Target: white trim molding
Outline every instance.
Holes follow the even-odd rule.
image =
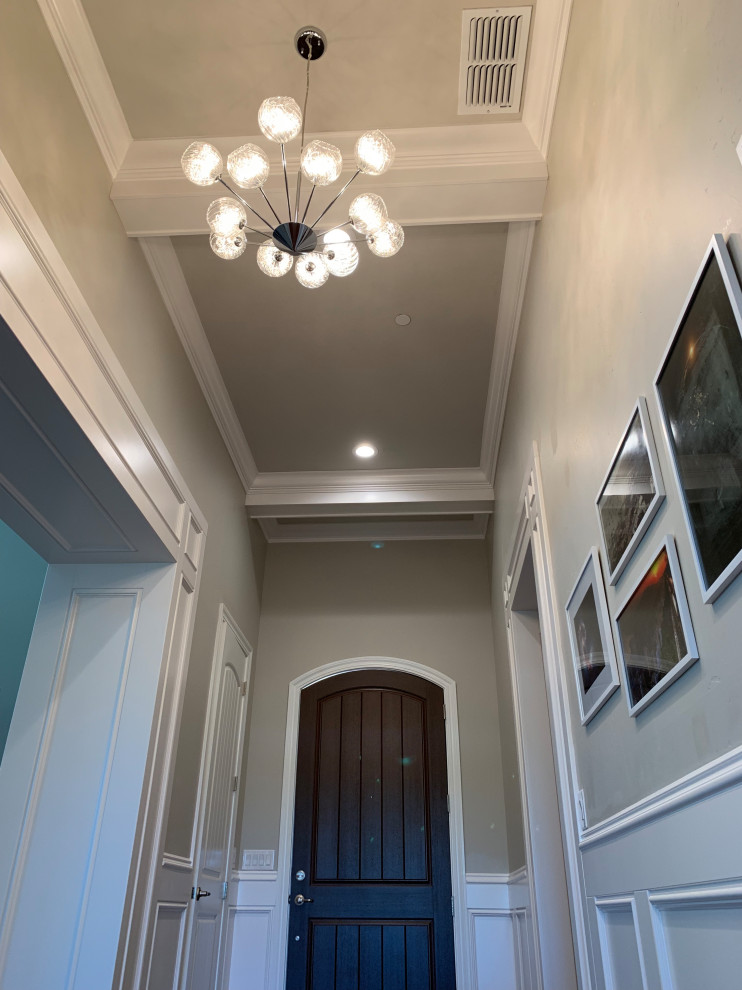
[[[643,825],[672,813],[682,808],[742,782],[742,745],[666,786],[659,789],[611,816],[587,828],[582,832],[579,845],[582,850],[610,839],[614,839]]]
[[[121,167],[132,143],[132,136],[80,0],[38,0],[38,4],[110,174],[114,179]]]
[[[501,285],[492,361],[482,435],[480,466],[487,479],[493,484],[505,414],[509,383],[526,286],[535,228],[535,221],[509,224]]]
[[[413,661],[386,657],[361,657],[333,662],[307,672],[291,681],[289,686],[278,859],[278,893],[276,903],[282,907],[276,918],[276,936],[271,958],[269,990],[282,990],[285,984],[287,938],[288,934],[288,903],[293,837],[300,699],[302,690],[322,680],[349,672],[368,669],[406,672],[430,681],[443,689],[447,716],[445,724],[450,816],[449,820],[452,887],[455,909],[453,918],[457,985],[463,988],[472,986],[470,931],[466,916],[467,893],[464,857],[463,813],[456,683],[451,678],[431,668]]]
[[[258,474],[256,465],[207,337],[170,238],[141,238],[141,246],[172,321],[243,485],[247,492]]]

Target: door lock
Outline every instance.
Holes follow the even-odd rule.
[[[201,898],[211,896],[211,892],[203,889],[199,886],[192,889],[192,899],[196,899],[197,901]]]
[[[300,906],[306,903],[312,903],[313,899],[309,897],[305,897],[305,896],[301,894],[297,894],[294,898],[294,905]]]

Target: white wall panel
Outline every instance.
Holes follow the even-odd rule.
[[[637,931],[633,906],[633,897],[623,900],[597,904],[597,918],[604,980],[606,990],[648,990],[644,983]]]
[[[155,923],[153,944],[146,984],[147,990],[176,990],[177,977],[173,976],[179,972],[179,962],[182,946],[182,941],[188,903],[157,903],[155,910]]]

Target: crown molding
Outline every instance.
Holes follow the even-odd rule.
[[[112,178],[116,176],[132,143],[132,136],[87,18],[79,0],[37,0],[39,7]]]
[[[358,177],[353,191],[371,190],[383,196],[394,217],[406,225],[527,220],[541,217],[547,179],[546,163],[521,122],[502,124],[464,124],[453,127],[414,128],[387,131],[397,149],[393,170],[378,178]],[[128,235],[142,237],[207,234],[206,208],[214,196],[214,188],[193,186],[183,175],[179,162],[187,139],[133,141],[110,192]],[[307,139],[318,137],[340,147],[347,164],[353,160],[356,132],[308,134]],[[269,198],[280,204],[284,193],[280,159],[270,147],[272,174],[264,188]],[[247,141],[270,145],[259,134],[209,139],[224,155]],[[286,163],[291,174],[296,174],[299,160],[295,148]],[[349,163],[344,173],[348,179],[355,171]],[[254,199],[257,210],[263,212],[262,200]],[[333,225],[329,217],[323,226]]]
[[[166,238],[143,238],[141,246],[172,321],[243,485],[248,490],[258,473],[256,465],[205,332],[176,254],[170,240]]]
[[[485,476],[493,483],[506,408],[509,383],[526,285],[535,228],[535,222],[511,223],[508,232],[502,278],[491,369],[483,428],[480,464]]]
[[[573,0],[539,0],[532,23],[523,105],[522,120],[539,152],[546,160],[564,57]]]

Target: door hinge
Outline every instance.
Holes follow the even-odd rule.
[[[243,681],[241,685],[240,692],[242,696],[246,696],[247,688],[247,681]]]
[[[447,794],[447,811],[450,816],[450,795]]]
[[[229,882],[225,880],[222,884],[222,900],[226,900],[228,895],[228,890]]]
[[[236,774],[233,778],[233,782],[232,791],[235,792],[238,790],[238,777]]]
[[[451,907],[452,917],[455,917],[455,903],[454,896],[452,896],[451,899]]]
[[[445,721],[447,717],[446,706],[444,703],[443,708],[443,717]]]

